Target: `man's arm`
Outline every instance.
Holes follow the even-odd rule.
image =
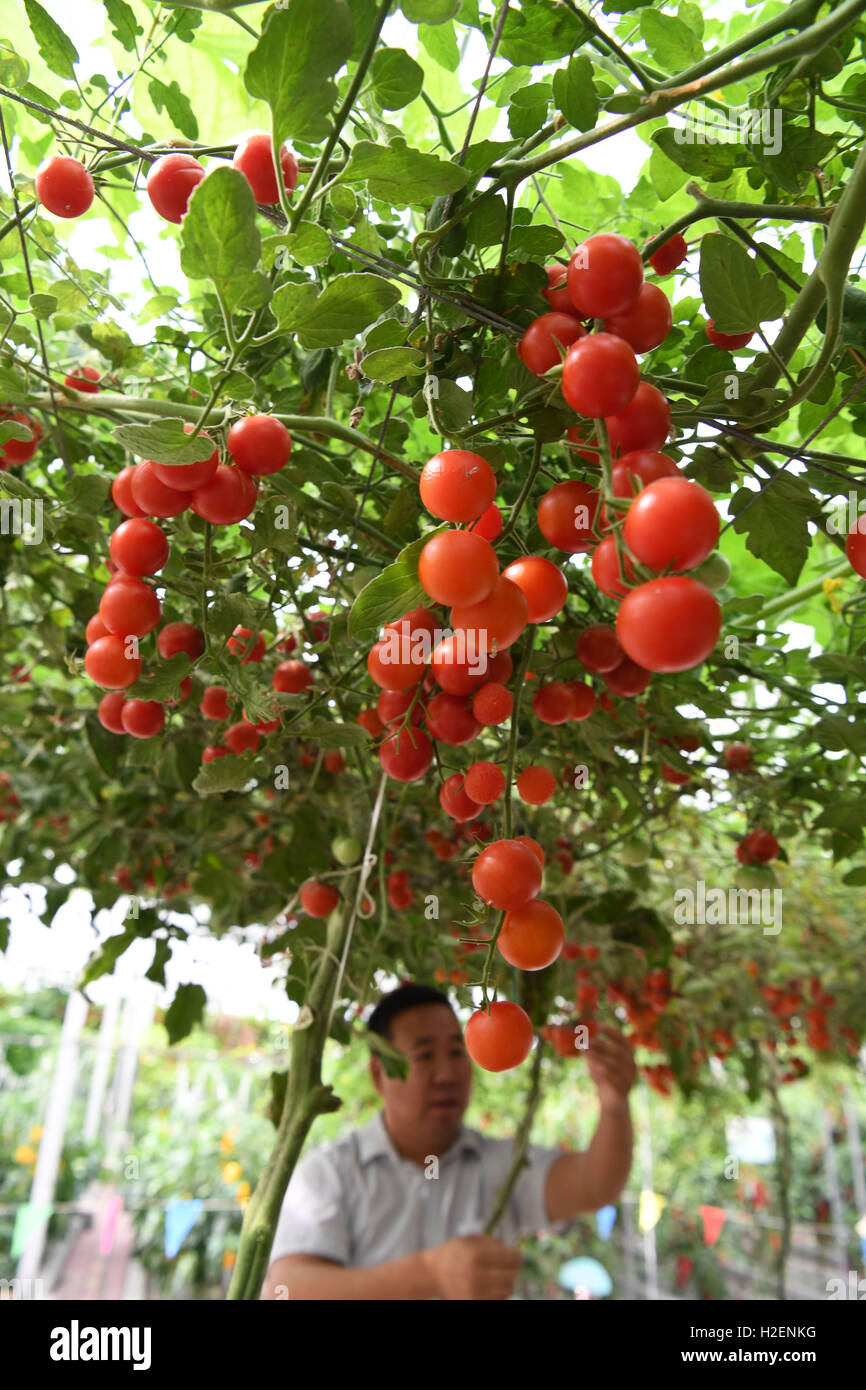
[[[632,1161],[633,1133],[627,1095],[637,1076],[631,1046],[616,1029],[605,1026],[593,1042],[588,1055],[589,1069],[598,1091],[601,1108],[600,1119],[586,1152],[562,1154],[550,1167],[545,1188],[545,1202],[550,1221],[570,1220],[581,1214],[616,1201],[627,1181]]]
[[[453,1239],[439,1246],[374,1266],[353,1268],[317,1256],[301,1255],[282,1256],[271,1264],[261,1296],[263,1300],[423,1300],[432,1298],[502,1300],[510,1295],[522,1259],[514,1249],[489,1236],[473,1236]]]

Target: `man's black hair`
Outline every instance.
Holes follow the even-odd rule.
[[[393,1020],[408,1009],[428,1004],[441,1004],[453,1011],[450,1001],[443,993],[430,987],[413,983],[408,985],[401,986],[385,995],[376,1006],[368,1021],[368,1030],[390,1040],[390,1030]]]

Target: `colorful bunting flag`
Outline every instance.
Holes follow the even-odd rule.
[[[613,1205],[607,1205],[598,1209],[596,1213],[597,1226],[598,1234],[602,1241],[607,1241],[610,1235],[616,1219],[616,1207]]]
[[[113,1246],[118,1219],[122,1206],[122,1198],[117,1194],[111,1198],[106,1208],[100,1233],[99,1248],[100,1255],[104,1257],[111,1253]]]
[[[203,1206],[202,1199],[180,1199],[167,1202],[165,1216],[165,1256],[170,1259],[176,1255],[193,1226]]]
[[[15,1223],[13,1231],[10,1255],[14,1261],[27,1249],[33,1236],[44,1222],[48,1222],[53,1210],[53,1205],[28,1202],[21,1204],[16,1213]]]
[[[645,1189],[640,1195],[638,1224],[641,1232],[646,1233],[650,1231],[656,1226],[666,1202],[666,1198]]]
[[[713,1246],[718,1239],[726,1219],[726,1212],[722,1208],[704,1205],[700,1207],[699,1211],[703,1221],[703,1233],[705,1246]]]

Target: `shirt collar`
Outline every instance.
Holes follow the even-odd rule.
[[[356,1131],[360,1164],[365,1165],[375,1158],[383,1156],[392,1159],[399,1159],[400,1155],[396,1151],[385,1127],[383,1111],[380,1111],[369,1123]],[[462,1151],[467,1151],[480,1157],[482,1137],[478,1132],[472,1130],[461,1124],[457,1137],[453,1143],[442,1157],[442,1162],[450,1162],[453,1156]]]

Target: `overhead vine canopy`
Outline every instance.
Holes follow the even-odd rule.
[[[108,971],[133,939],[153,939],[155,981],[200,907],[211,931],[269,925],[263,955],[286,974],[289,996],[342,1039],[380,970],[518,994],[538,1025],[572,1018],[573,960],[582,952],[575,1017],[620,1005],[659,1086],[696,1084],[708,1052],[734,1053],[756,1087],[759,1040],[848,1056],[863,1032],[856,952],[862,943],[864,690],[863,551],[847,539],[865,497],[864,291],[857,284],[866,206],[864,4],[772,3],[720,22],[693,4],[486,3],[482,0],[292,0],[278,5],[90,3],[88,48],[37,0],[3,0],[0,79],[5,185],[0,230],[0,498],[1,848],[9,882],[44,886],[46,925],[76,887],[88,890],[96,912],[131,894],[135,909],[89,965],[88,980]],[[501,720],[476,718],[472,683],[439,705],[430,676],[384,708],[367,660],[383,626],[422,606],[444,632],[454,615],[418,577],[421,551],[456,518],[425,507],[418,480],[431,456],[467,450],[492,469],[496,499],[484,518],[499,573],[528,555],[553,562],[568,588],[555,611],[526,620],[487,682],[506,688]],[[713,499],[722,530],[698,563],[617,568],[634,585],[699,583],[719,615],[719,637],[693,662],[658,660],[635,685],[576,650],[586,628],[617,629],[631,663],[619,599],[598,583],[593,554],[606,533],[621,566],[625,488],[615,486],[619,452],[649,448]],[[615,433],[620,408],[576,411],[569,364],[619,325],[573,302],[572,254],[594,236],[627,241],[656,307],[670,300],[670,330],[637,356],[643,397],[668,414],[660,440]],[[544,894],[565,922],[566,948],[550,971],[515,975],[496,946],[503,919],[472,891],[479,846],[529,836],[545,851]],[[786,893],[781,931],[692,921],[675,913],[675,892],[698,881]],[[132,629],[107,622],[123,585],[158,621],[142,618],[135,681],[107,680],[95,647]],[[540,504],[567,482],[592,511],[579,543],[556,544]],[[495,795],[462,820],[444,811],[439,787],[479,762]],[[155,517],[169,553],[155,568],[115,537],[125,517]],[[538,318],[566,308],[573,337],[541,362],[523,335]],[[86,167],[80,218],[51,186],[56,155]],[[204,993],[192,982],[181,989],[167,1022],[174,1041],[201,1017]],[[245,455],[239,423],[271,419],[267,467]],[[617,171],[625,131],[645,145],[643,166],[627,195]],[[434,734],[421,776],[384,775],[427,738]],[[221,480],[217,503],[175,483],[181,471]],[[249,131],[265,132],[265,160],[238,152]],[[609,140],[608,174],[584,162]],[[108,601],[109,563],[130,575]],[[326,943],[341,969],[325,981]]]

